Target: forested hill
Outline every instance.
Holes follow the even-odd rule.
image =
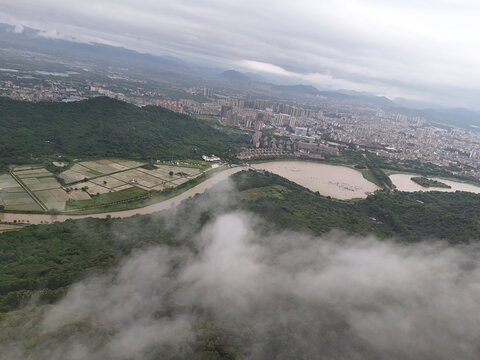
[[[227,155],[238,140],[211,127],[207,122],[158,107],[150,106],[142,108],[106,97],[99,97],[74,103],[64,103],[44,102],[34,103],[18,101],[6,98],[0,98],[0,165],[26,162],[49,155],[61,154],[74,157],[119,157],[135,159],[162,159],[171,158],[173,152],[175,158],[197,158],[203,154]]]

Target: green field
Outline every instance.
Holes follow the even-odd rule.
[[[118,202],[126,201],[142,197],[147,195],[148,191],[142,189],[134,186],[133,187],[126,189],[118,191],[101,194],[92,196],[92,198],[88,200],[84,200],[74,201],[67,202],[66,206],[67,210],[72,210],[114,204]]]

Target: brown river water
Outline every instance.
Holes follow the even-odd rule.
[[[141,215],[151,214],[158,211],[169,209],[176,206],[182,201],[197,194],[205,192],[205,191],[231,175],[245,169],[241,167],[235,167],[223,171],[219,173],[190,189],[174,197],[164,201],[143,207],[135,209],[111,212],[95,214],[77,215],[70,215],[28,214],[6,213],[0,213],[0,221],[5,222],[14,222],[14,221],[33,224],[60,222],[70,219],[93,218],[105,218],[109,215],[116,218],[123,218],[133,216],[138,214]]]
[[[412,177],[420,176],[422,175],[404,174],[395,174],[390,176],[392,183],[396,186],[398,190],[403,191],[409,192],[422,191],[436,191],[449,192],[462,191],[476,193],[480,193],[480,187],[470,184],[437,178],[429,178],[435,180],[436,180],[452,187],[450,189],[446,188],[440,188],[430,187],[426,188],[416,183],[411,180]]]
[[[344,200],[355,198],[365,198],[369,194],[380,188],[378,186],[367,180],[363,176],[361,172],[347,167],[306,161],[275,161],[265,163],[253,164],[252,167],[258,169],[266,170],[286,178],[313,191],[317,191],[322,195]]]

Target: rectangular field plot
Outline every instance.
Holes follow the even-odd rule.
[[[32,200],[30,203],[30,201],[23,204],[19,204],[8,206],[6,206],[6,210],[25,211],[43,211],[43,209],[36,203]]]
[[[48,177],[44,178],[28,178],[22,179],[23,182],[30,190],[35,191],[54,189],[58,189],[62,186],[61,185],[54,177]]]
[[[101,194],[107,193],[113,191],[108,188],[94,183],[92,182],[87,182],[83,184],[82,183],[82,187],[86,185],[88,194],[92,195]]]
[[[6,190],[8,189],[21,187],[20,186],[11,175],[7,174],[2,174],[4,175],[0,175],[0,189]]]
[[[124,182],[134,184],[143,188],[147,190],[162,184],[166,181],[160,178],[150,175],[137,169],[127,171],[111,175],[115,178]]]
[[[6,210],[10,210],[41,211],[42,209],[22,188],[20,192],[10,192],[0,191],[0,204],[4,206]]]
[[[10,174],[4,174],[0,176],[0,205],[4,206],[6,210],[29,210],[42,211],[41,207],[37,204],[13,178]]]
[[[65,204],[69,197],[67,193],[62,189],[52,189],[54,190],[49,190],[35,191],[34,193],[47,207],[50,210],[56,209],[57,210],[65,210]]]
[[[58,177],[64,180],[67,185],[71,183],[80,181],[86,178],[88,179],[96,176],[103,175],[97,171],[89,169],[79,164],[75,164],[73,167],[61,173]]]
[[[146,164],[144,163],[146,162],[141,162],[130,160],[114,159],[116,160],[112,160],[113,163],[119,165],[117,166],[122,166],[129,169],[138,167]]]
[[[90,196],[87,192],[80,190],[73,190],[68,193],[67,193],[70,200],[88,200],[91,198]]]
[[[127,185],[126,184],[126,182],[115,178],[111,176],[104,176],[106,177],[102,177],[91,180],[90,182],[104,187],[113,190],[121,186]]]
[[[99,160],[95,161],[87,161],[79,163],[81,165],[87,168],[97,172],[101,174],[108,174],[123,170],[127,170],[130,168],[111,162],[113,161],[107,160]],[[112,165],[117,165],[115,166]]]
[[[117,187],[113,190],[116,191],[120,191],[128,189],[133,187],[133,185],[127,184],[124,185],[119,187]]]
[[[35,169],[39,168],[39,166],[31,165],[20,165],[22,166],[17,166],[13,167],[13,171],[15,172],[16,171],[28,170]]]
[[[176,186],[178,186],[188,181],[190,179],[184,178],[178,178],[170,182],[172,183]]]
[[[39,169],[24,170],[20,171],[16,170],[14,171],[14,175],[19,177],[20,179],[33,178],[38,177],[53,176],[53,174],[47,170],[43,168],[37,168]]]
[[[85,200],[69,202],[67,205],[69,209],[79,209],[96,206],[100,206],[112,204],[145,196],[148,192],[142,189],[135,186],[132,186],[129,188],[118,191],[110,192],[93,197],[89,200]]]
[[[157,169],[153,170],[148,170],[140,168],[137,170],[145,173],[152,176],[158,177],[164,180],[171,181],[180,178],[191,178],[197,176],[201,173],[200,170],[193,168],[178,167],[170,166],[166,166],[162,165],[160,166],[156,165]],[[174,173],[170,176],[170,172]]]

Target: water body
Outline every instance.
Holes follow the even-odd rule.
[[[396,186],[398,190],[403,191],[409,192],[422,191],[439,191],[448,192],[463,191],[475,193],[480,193],[480,187],[470,184],[437,178],[429,178],[435,180],[436,180],[452,187],[450,189],[444,188],[430,187],[426,188],[412,181],[411,178],[421,176],[423,175],[401,174],[395,174],[390,176],[392,183]]]
[[[367,180],[363,176],[361,172],[344,166],[338,166],[306,161],[275,161],[251,165],[255,168],[269,171],[286,178],[313,191],[318,191],[321,195],[328,196],[343,200],[355,198],[365,198],[369,194],[380,188],[378,186]]]

